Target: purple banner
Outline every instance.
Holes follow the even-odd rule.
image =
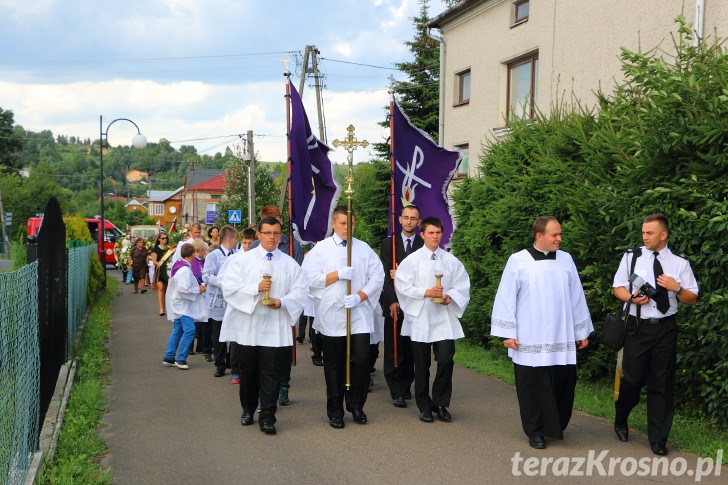
[[[326,154],[331,150],[313,135],[300,97],[292,84],[290,84],[291,121],[290,144],[292,214],[291,218],[296,237],[303,243],[314,243],[322,240],[326,237],[330,227],[331,214],[338,200],[340,188],[335,182],[333,166]]]
[[[441,244],[442,248],[449,248],[451,238],[455,228],[447,197],[448,186],[461,160],[461,152],[448,150],[439,146],[424,132],[414,126],[395,101],[391,121],[393,125],[393,154],[395,162],[394,173],[395,216],[399,215],[405,206],[413,204],[420,208],[422,218],[437,217],[442,221],[444,228]],[[395,217],[396,228],[389,233],[402,231],[397,217]]]

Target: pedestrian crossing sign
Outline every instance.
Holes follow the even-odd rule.
[[[241,210],[229,210],[228,213],[228,222],[231,224],[240,224],[241,222]]]

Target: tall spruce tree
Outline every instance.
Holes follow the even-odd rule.
[[[395,63],[396,67],[405,75],[405,79],[401,80],[391,77],[391,85],[400,106],[410,119],[413,124],[427,133],[436,141],[438,137],[439,111],[439,56],[440,48],[439,43],[427,36],[427,28],[429,0],[420,0],[420,11],[417,17],[412,18],[415,34],[413,39],[405,42],[413,56],[413,60]],[[389,160],[389,143],[376,143],[375,148],[378,157]],[[380,126],[389,127],[388,119],[380,123]],[[389,114],[389,105],[385,109],[388,118]]]

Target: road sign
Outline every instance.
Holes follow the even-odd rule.
[[[219,211],[206,211],[206,224],[214,224],[217,220],[219,217]]]
[[[5,225],[8,226],[12,224],[12,213],[5,213],[4,215],[5,221]]]
[[[228,222],[231,224],[240,224],[241,222],[241,210],[229,210],[228,213]]]

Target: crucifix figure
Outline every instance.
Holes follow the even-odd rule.
[[[352,199],[354,194],[353,183],[353,151],[359,147],[366,148],[369,144],[367,140],[357,141],[354,134],[355,128],[350,124],[347,128],[348,136],[342,141],[336,139],[332,143],[335,148],[341,146],[347,150],[348,154],[347,158],[349,167],[347,178],[347,186],[345,193],[347,200],[347,267],[352,266],[352,244],[353,224]],[[347,308],[346,313],[346,380],[345,385],[346,389],[351,389],[351,372],[350,368],[351,360],[351,308]],[[351,295],[352,291],[351,280],[347,281],[347,295]]]

